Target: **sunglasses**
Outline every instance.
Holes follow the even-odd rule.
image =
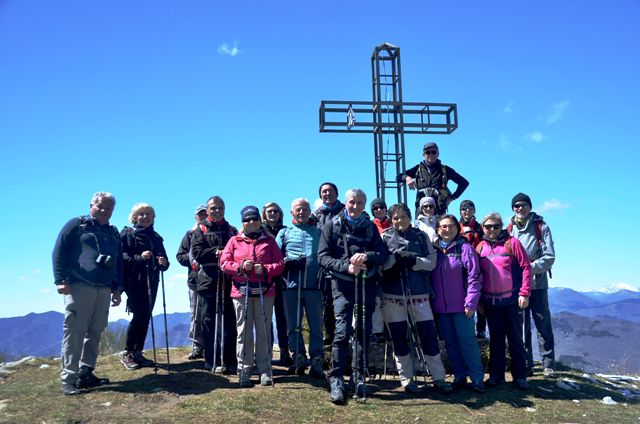
[[[274,209],[272,210],[266,210],[266,213],[270,214],[279,213],[279,211]]]
[[[517,203],[513,205],[513,209],[517,209],[526,207],[527,206],[529,205],[526,203]]]
[[[502,225],[500,224],[487,224],[483,226],[488,230],[497,230],[501,229]]]
[[[424,205],[423,204],[422,209],[434,209],[434,206],[430,204],[426,204],[428,205]]]
[[[430,155],[434,155],[438,153],[438,151],[436,150],[428,150],[424,151],[425,154]]]
[[[257,217],[250,217],[242,220],[243,223],[248,223],[256,221],[260,221],[261,220]]]
[[[372,209],[375,211],[380,210],[384,210],[387,208],[383,206],[377,206]]]
[[[473,211],[476,209],[473,207],[464,207],[459,210],[464,211],[469,211],[469,210]]]

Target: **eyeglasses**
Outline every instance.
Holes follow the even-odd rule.
[[[250,223],[255,221],[259,221],[261,220],[257,217],[249,217],[242,220],[243,223]]]
[[[526,207],[527,206],[529,205],[526,203],[517,203],[513,205],[513,209],[517,209]]]
[[[270,210],[266,210],[266,213],[269,214],[279,213],[279,211],[274,209]]]
[[[372,209],[375,211],[380,210],[384,210],[387,208],[383,206],[377,206]]]
[[[476,209],[473,207],[463,207],[459,209],[462,211],[469,211],[469,210],[473,211]]]
[[[430,204],[425,204],[427,205],[423,205],[422,208],[423,209],[434,209],[434,206]]]
[[[500,224],[485,224],[483,227],[488,230],[497,230],[501,229],[502,225]]]
[[[436,150],[428,150],[424,151],[425,154],[430,155],[434,155],[438,153],[438,151]]]

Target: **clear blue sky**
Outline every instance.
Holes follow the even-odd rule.
[[[509,218],[511,197],[520,190],[528,194],[551,227],[556,243],[557,258],[552,285],[584,290],[619,282],[640,286],[634,265],[637,241],[633,221],[640,204],[636,183],[640,181],[637,127],[640,97],[640,4],[637,0],[538,2],[335,1],[311,2],[287,1],[64,1],[6,0],[0,3],[0,184],[3,211],[0,223],[0,284],[4,287],[1,317],[64,309],[52,283],[51,253],[58,231],[69,218],[87,213],[90,198],[96,190],[112,191],[118,200],[111,223],[123,228],[133,203],[145,201],[157,208],[156,230],[163,236],[173,264],[166,274],[168,311],[188,311],[186,272],[173,258],[184,232],[193,224],[193,208],[215,193],[226,199],[228,221],[237,226],[241,206],[276,201],[286,209],[293,198],[303,196],[316,200],[319,182],[333,180],[343,192],[358,185],[374,198],[373,136],[352,134],[321,134],[318,130],[318,108],[321,100],[370,100],[370,57],[374,47],[386,41],[401,47],[404,101],[457,102],[460,128],[450,136],[406,136],[408,164],[418,163],[425,140],[439,142],[442,159],[472,182],[464,197],[475,200],[479,216],[495,209]],[[124,306],[112,310],[112,319],[124,316]]]

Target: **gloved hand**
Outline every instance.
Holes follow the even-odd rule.
[[[417,258],[417,254],[415,252],[405,251],[399,251],[395,253],[396,260],[399,265],[405,268],[409,268],[413,267],[416,263]]]

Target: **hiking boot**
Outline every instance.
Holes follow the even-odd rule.
[[[529,388],[529,384],[526,379],[516,379],[514,383],[516,387],[520,390],[528,390]]]
[[[133,351],[132,353],[134,360],[138,363],[140,367],[153,367],[155,364],[155,362],[144,357],[142,353],[142,351]]]
[[[451,394],[453,391],[453,387],[443,379],[439,379],[441,380],[434,380],[433,383],[434,387],[439,393],[444,394]]]
[[[206,362],[204,364],[204,369],[208,371],[213,371],[213,367],[214,368],[212,363]]]
[[[96,377],[93,373],[93,368],[87,367],[82,367],[78,375],[78,379],[76,383],[76,388],[83,389],[97,387],[103,385],[109,384],[109,379]]]
[[[336,377],[330,377],[329,381],[330,385],[330,401],[336,404],[340,404],[344,403],[345,399],[344,392],[344,387],[343,383],[342,378]]]
[[[467,379],[466,377],[462,377],[460,378],[455,378],[453,383],[452,384],[453,388],[456,390],[461,390],[466,388],[467,386]]]
[[[406,393],[412,395],[416,395],[419,393],[419,389],[417,384],[415,380],[411,380],[408,384],[404,386],[404,389]]]
[[[266,373],[262,373],[260,379],[260,384],[263,386],[269,386],[273,384],[273,379],[270,375]]]
[[[293,359],[291,356],[288,351],[281,351],[280,356],[280,358],[278,362],[278,365],[286,367],[291,367],[294,363]]]
[[[324,370],[323,369],[322,358],[320,357],[314,357],[311,362],[311,366],[308,374],[314,378],[323,379],[325,378]]]
[[[554,369],[550,368],[544,368],[543,373],[544,378],[550,379],[554,379],[558,377],[557,376]]]
[[[472,391],[479,394],[483,394],[487,392],[486,391],[484,384],[480,381],[478,382],[472,383],[471,386]]]
[[[82,389],[77,387],[76,385],[68,383],[62,383],[62,391],[65,396],[71,396],[85,393],[86,391]]]
[[[187,357],[187,359],[192,360],[204,358],[204,352],[202,348],[198,347],[194,347],[192,351]]]
[[[486,382],[487,385],[492,386],[494,387],[499,385],[505,383],[505,380],[500,378],[492,377],[490,377]]]
[[[349,381],[349,386],[354,395],[358,397],[364,397],[370,395],[370,391],[367,387],[363,375],[359,375],[356,382],[353,373]]]
[[[287,372],[291,375],[295,374],[300,376],[304,376],[305,374],[306,369],[307,365],[307,360],[306,356],[300,354],[299,358],[294,358],[294,364],[288,368]]]
[[[126,351],[122,354],[121,358],[121,362],[125,367],[128,370],[135,370],[140,368],[140,364],[136,361],[132,352]]]

